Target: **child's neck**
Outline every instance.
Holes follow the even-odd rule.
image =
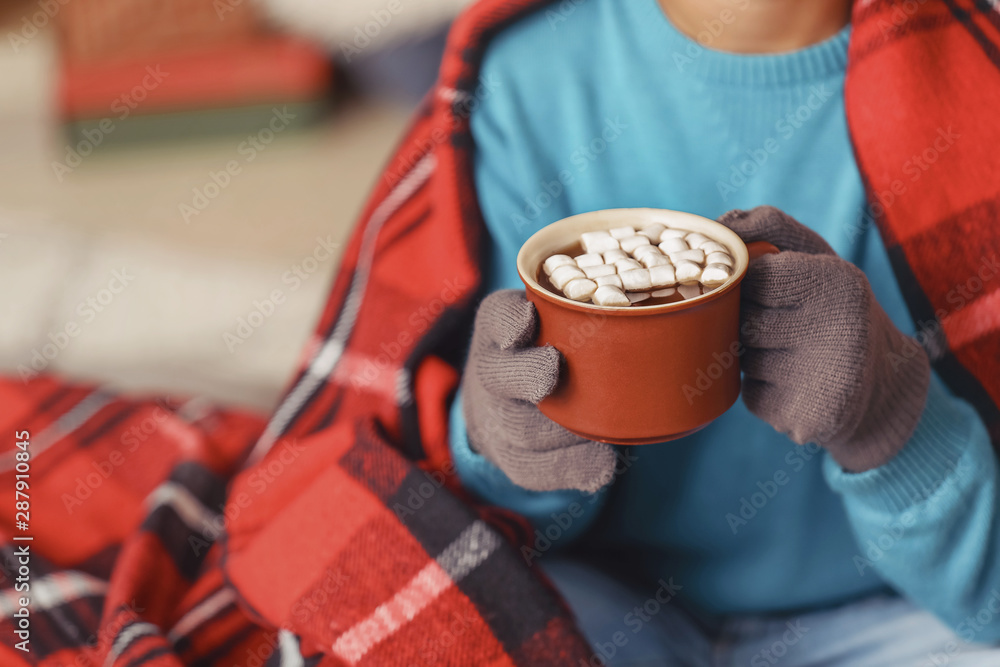
[[[668,18],[682,32],[710,48],[739,53],[772,53],[796,50],[819,42],[834,35],[849,22],[852,0],[658,0]]]

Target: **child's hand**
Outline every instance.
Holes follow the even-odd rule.
[[[616,455],[609,445],[586,440],[569,432],[543,415],[535,405],[556,387],[561,354],[552,346],[536,347],[532,345],[537,326],[535,309],[520,290],[504,290],[488,295],[478,310],[471,347],[462,382],[462,400],[470,446],[500,468],[515,484],[530,490],[543,491],[571,488],[593,493],[611,481]]]
[[[747,241],[768,240],[783,251],[754,260],[742,285],[742,341],[747,350],[742,361],[744,402],[753,413],[798,443],[815,442],[827,448],[842,467],[857,472],[876,467],[890,460],[911,436],[924,407],[930,372],[927,354],[913,339],[899,332],[876,301],[864,272],[836,255],[827,243],[815,233],[775,208],[759,207],[750,211],[731,211],[718,220]]]

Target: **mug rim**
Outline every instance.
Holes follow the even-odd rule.
[[[736,287],[745,276],[749,263],[749,252],[745,243],[736,233],[716,221],[696,214],[668,209],[648,208],[617,208],[590,211],[560,219],[538,230],[523,243],[517,254],[517,271],[522,281],[528,289],[542,298],[564,307],[586,312],[598,312],[620,316],[643,316],[683,310],[705,304],[724,295]],[[555,234],[555,228],[570,227],[578,234],[584,231],[598,231],[626,225],[637,227],[636,220],[643,222],[643,226],[659,222],[673,228],[702,233],[708,227],[714,237],[717,231],[729,241],[722,243],[733,251],[735,264],[733,272],[729,279],[711,291],[693,298],[675,302],[650,306],[601,306],[588,302],[575,301],[545,289],[528,270],[528,255],[536,251],[532,246],[543,242],[539,240]],[[540,270],[541,261],[534,271]]]

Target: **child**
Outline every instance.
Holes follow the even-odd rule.
[[[504,29],[488,46],[481,74],[497,88],[472,114],[476,190],[492,241],[486,298],[479,311],[459,398],[452,411],[452,450],[462,482],[482,498],[525,515],[560,547],[558,556],[541,559],[599,656],[611,664],[798,664],[862,665],[940,664],[960,653],[954,664],[1000,664],[1000,651],[982,645],[1000,640],[1000,515],[997,511],[997,464],[985,426],[970,405],[950,394],[929,367],[877,231],[866,223],[866,195],[845,122],[844,88],[851,5],[850,1],[589,0],[536,12]],[[535,406],[558,383],[560,358],[553,348],[531,348],[536,323],[515,271],[515,252],[532,232],[565,216],[595,209],[646,206],[683,210],[718,219],[749,241],[766,238],[783,251],[754,263],[743,285],[744,399],[706,429],[679,441],[624,450],[583,440],[545,418]]]

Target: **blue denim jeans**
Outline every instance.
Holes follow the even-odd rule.
[[[1000,667],[1000,647],[966,642],[930,614],[897,596],[881,595],[829,609],[784,616],[737,616],[709,624],[696,621],[673,600],[670,580],[662,580],[656,590],[637,591],[593,567],[576,561],[555,559],[542,566],[575,613],[579,626],[595,650],[590,660],[579,667],[647,667],[658,666],[715,667],[743,666],[750,667]]]

